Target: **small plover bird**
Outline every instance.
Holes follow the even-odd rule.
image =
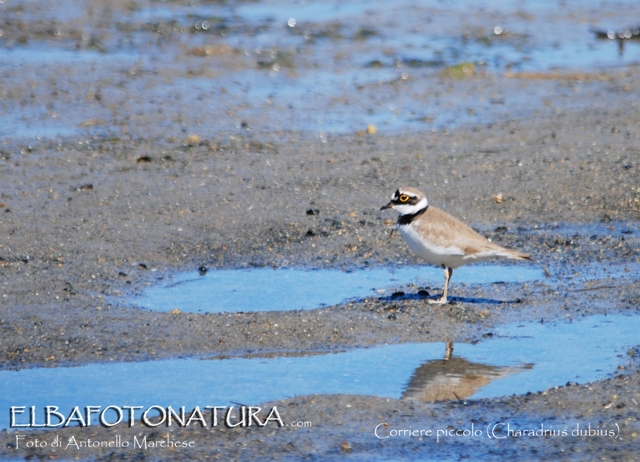
[[[466,264],[477,262],[497,257],[519,260],[532,260],[528,254],[506,249],[491,242],[465,224],[441,210],[428,204],[426,196],[421,192],[413,188],[403,187],[394,192],[389,203],[383,206],[380,210],[393,209],[400,213],[397,224],[398,229],[412,251],[418,256],[429,263],[441,266],[444,270],[444,285],[442,295],[438,300],[428,299],[429,303],[443,304],[447,302],[448,285],[454,269]]]

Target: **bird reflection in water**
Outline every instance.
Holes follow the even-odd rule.
[[[532,368],[532,364],[516,367],[494,366],[471,362],[463,358],[453,357],[453,342],[447,342],[444,359],[440,360],[429,360],[415,370],[404,391],[401,399],[422,402],[434,402],[439,401],[462,400],[476,393],[479,389],[495,380]]]

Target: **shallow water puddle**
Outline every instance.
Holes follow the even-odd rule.
[[[597,30],[618,30],[637,25],[628,23],[628,13],[635,5],[635,0],[624,0],[604,6],[600,0],[592,0],[559,6],[555,1],[490,0],[479,3],[471,0],[444,3],[438,0],[430,0],[418,3],[408,0],[389,2],[378,0],[360,0],[322,3],[264,0],[250,3],[218,3],[199,5],[179,3],[144,7],[136,11],[132,19],[139,22],[177,21],[185,26],[206,24],[203,31],[224,27],[222,36],[227,44],[253,52],[258,49],[312,46],[321,59],[328,61],[335,59],[334,42],[342,40],[372,44],[358,49],[357,65],[368,66],[368,72],[384,67],[412,69],[419,67],[435,69],[465,61],[485,63],[491,70],[502,69],[505,65],[518,70],[582,69],[625,65],[637,62],[640,57],[640,48],[631,43],[620,56],[614,40],[598,40],[587,23],[575,20],[576,15],[584,15]]]
[[[204,277],[195,272],[180,275],[171,279],[169,283],[152,287],[133,301],[137,306],[162,311],[177,309],[183,312],[241,312],[310,309],[338,304],[347,300],[390,292],[390,288],[411,283],[435,288],[435,294],[440,292],[443,282],[443,273],[441,269],[429,266],[417,266],[392,270],[386,268],[362,269],[353,271],[256,268],[241,270],[223,270],[209,271]],[[531,266],[472,265],[460,268],[454,272],[452,284],[463,283],[525,282],[543,278],[545,273],[539,268]]]
[[[492,338],[473,345],[456,343],[451,358],[444,361],[446,346],[442,343],[400,344],[358,349],[341,353],[295,357],[211,360],[181,359],[131,363],[99,364],[66,368],[45,368],[0,372],[0,428],[8,428],[10,406],[26,406],[27,412],[17,416],[16,424],[29,423],[29,408],[35,405],[37,423],[41,423],[44,406],[55,405],[66,415],[76,406],[158,406],[190,409],[196,406],[228,406],[232,403],[251,405],[303,395],[318,394],[354,394],[423,401],[487,398],[540,391],[569,382],[585,383],[607,377],[625,360],[628,349],[638,344],[640,317],[615,315],[586,317],[572,322],[532,323],[495,328]]]
[[[151,124],[141,124],[136,117],[128,123],[127,131],[147,138],[183,135],[182,126],[196,127],[203,139],[249,126],[258,133],[282,130],[309,131],[323,139],[330,133],[352,133],[372,124],[384,131],[429,130],[524,117],[546,109],[549,87],[537,78],[552,79],[555,71],[590,72],[640,63],[639,40],[628,40],[622,51],[616,40],[599,40],[591,29],[620,31],[637,24],[629,23],[629,12],[635,9],[637,0],[568,2],[520,0],[455,1],[428,0],[423,2],[368,0],[317,2],[270,0],[246,2],[141,2],[133,8],[125,2],[98,3],[58,0],[56,8],[49,8],[42,2],[26,0],[19,2],[0,2],[0,14],[7,16],[7,31],[0,31],[0,68],[3,81],[21,78],[22,73],[43,75],[46,82],[35,89],[12,91],[8,95],[32,94],[30,104],[14,96],[5,100],[1,135],[26,138],[97,134],[104,136],[120,135],[122,127],[106,121],[119,120],[106,105],[79,104],[80,100],[55,98],[55,112],[44,96],[55,90],[61,94],[95,88],[96,79],[100,80],[106,102],[133,105],[140,114],[157,110],[157,101],[176,101],[177,113],[167,112]],[[425,91],[425,78],[449,68],[453,79],[462,72],[461,63],[477,65],[477,73],[530,72],[536,84],[508,86],[498,94],[473,79],[456,84],[454,91]],[[594,105],[590,98],[574,98],[575,86],[566,86],[571,107]],[[30,25],[38,31],[28,35],[11,29],[11,23]],[[225,66],[216,60],[215,55],[225,56]],[[209,128],[201,120],[217,120]],[[108,90],[116,79],[118,92]],[[179,116],[183,124],[170,123]],[[587,79],[592,87],[599,82]],[[567,104],[556,98],[556,105]]]

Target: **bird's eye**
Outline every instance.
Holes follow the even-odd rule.
[[[398,199],[400,202],[404,203],[408,201],[409,200],[409,196],[405,194],[401,194]]]

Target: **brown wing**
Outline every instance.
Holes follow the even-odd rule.
[[[465,255],[471,256],[475,254],[495,253],[496,256],[501,256],[519,259],[530,259],[528,255],[520,252],[509,250],[491,242],[462,222],[436,207],[430,206],[419,219],[419,227],[420,231],[432,244],[446,248],[451,247],[456,247],[462,250]]]

